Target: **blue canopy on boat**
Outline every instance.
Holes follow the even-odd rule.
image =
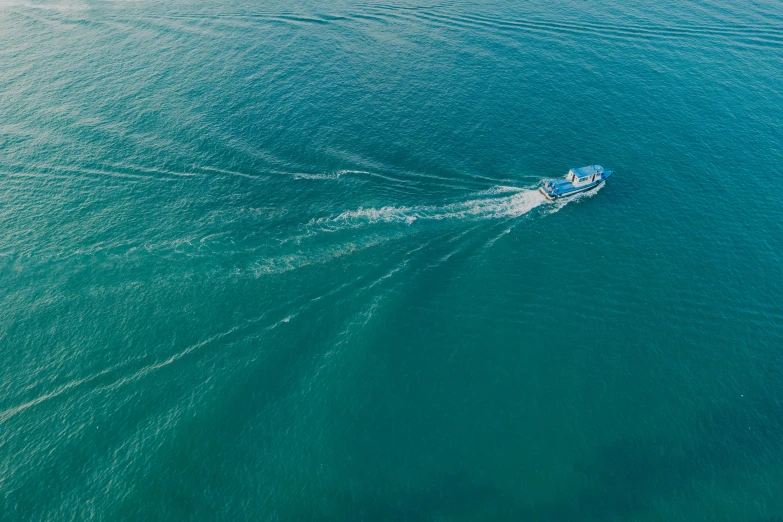
[[[599,165],[593,165],[577,168],[573,168],[569,170],[577,177],[582,177],[589,176],[603,172],[603,168]]]

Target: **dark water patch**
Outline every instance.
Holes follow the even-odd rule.
[[[322,520],[429,520],[440,517],[465,517],[486,520],[514,519],[553,522],[572,520],[625,520],[652,515],[653,503],[676,497],[692,498],[693,505],[699,492],[693,490],[694,484],[717,480],[726,473],[738,472],[742,467],[762,465],[783,446],[783,410],[779,401],[770,395],[740,403],[723,410],[717,410],[701,419],[692,435],[692,441],[685,443],[677,434],[673,439],[655,437],[623,438],[600,449],[576,467],[587,485],[574,491],[564,491],[554,504],[528,504],[521,498],[501,490],[475,470],[467,469],[460,473],[435,480],[435,484],[425,489],[407,489],[403,485],[395,484],[357,499],[356,494],[343,493],[342,503],[348,507],[340,517],[327,517]],[[744,516],[731,519],[736,521],[779,520],[749,512]],[[711,515],[705,512],[703,520],[711,520]]]
[[[629,518],[645,514],[651,507],[652,501],[674,495],[697,494],[689,490],[694,483],[715,480],[725,472],[762,464],[783,447],[783,408],[779,400],[765,390],[763,395],[755,399],[741,400],[729,408],[712,412],[698,423],[689,443],[677,436],[671,439],[624,439],[605,447],[579,468],[590,485],[571,500],[566,496],[562,505],[552,509],[545,520],[571,520],[577,517],[590,520],[606,520],[614,517]]]
[[[358,498],[346,492],[336,491],[334,494],[338,502],[346,507],[344,512],[337,516],[315,517],[318,522],[335,522],[339,520],[376,522],[395,521],[423,522],[447,518],[462,518],[488,520],[500,520],[506,517],[512,517],[532,515],[516,503],[514,499],[506,496],[489,482],[479,479],[457,474],[443,479],[426,490],[408,490],[404,489],[379,492],[375,495]]]

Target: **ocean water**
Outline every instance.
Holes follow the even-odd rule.
[[[192,1],[0,0],[0,520],[525,521],[775,521],[783,516],[783,9],[779,1],[640,3],[621,1],[440,2]],[[534,191],[538,181],[593,162],[615,170],[616,174],[595,192],[552,204]]]

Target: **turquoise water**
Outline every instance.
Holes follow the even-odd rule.
[[[768,521],[783,518],[783,185],[783,12],[779,2],[687,2],[633,7],[624,2],[439,3],[263,2],[0,2],[0,519],[8,520],[490,521]],[[533,190],[539,180],[594,162],[617,172],[598,192],[548,204]]]

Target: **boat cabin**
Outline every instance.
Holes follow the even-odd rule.
[[[584,167],[570,169],[566,177],[566,180],[572,183],[575,187],[587,185],[601,180],[604,169],[599,165],[593,165]]]

